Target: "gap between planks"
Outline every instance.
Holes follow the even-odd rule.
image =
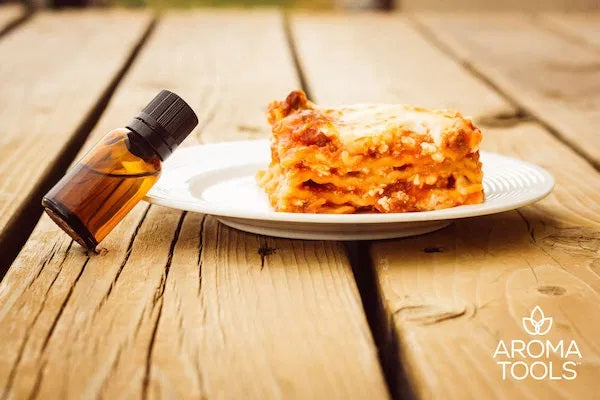
[[[364,241],[345,242],[346,250],[360,295],[364,311],[373,337],[378,350],[378,359],[385,377],[387,387],[393,399],[400,400],[407,400],[416,399],[417,395],[413,389],[409,373],[403,363],[395,361],[402,358],[401,350],[396,342],[389,340],[394,333],[385,327],[389,326],[385,321],[388,317],[385,312],[379,290],[372,257],[369,250],[370,242]]]
[[[539,26],[565,38],[577,44],[585,47],[595,52],[600,52],[600,11],[593,13],[575,13],[566,15],[557,13],[548,13],[536,14],[534,17]]]
[[[288,46],[290,50],[291,55],[294,66],[297,73],[300,86],[305,93],[307,95],[308,99],[312,99],[312,91],[308,84],[305,73],[300,62],[298,51],[290,23],[290,13],[286,11],[283,15],[283,28]]]
[[[30,7],[22,5],[13,4],[9,4],[3,5],[0,4],[0,41],[3,36],[8,34],[17,27],[25,22],[30,18],[33,13],[33,11]]]

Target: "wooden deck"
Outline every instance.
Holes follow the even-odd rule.
[[[0,395],[1,399],[41,398],[257,398],[377,398],[556,398],[599,399],[600,350],[600,14],[352,14],[283,13],[276,10],[194,10],[160,14],[124,10],[41,12],[29,16],[13,5],[0,7],[0,270],[6,274],[0,285]],[[264,105],[301,86],[315,102],[406,102],[435,107],[454,107],[473,117],[485,133],[483,148],[535,162],[551,171],[558,183],[552,195],[538,204],[498,215],[461,220],[436,233],[409,239],[355,243],[282,240],[228,229],[212,217],[139,204],[104,242],[101,254],[92,256],[73,243],[40,211],[40,198],[74,160],[110,129],[121,126],[162,87],[180,93],[199,112],[200,124],[187,143],[267,137]],[[575,340],[581,353],[574,380],[502,379],[502,370],[493,355],[499,340],[531,340],[521,322],[537,304],[554,322],[544,341]],[[564,360],[552,353],[546,360],[560,366]]]

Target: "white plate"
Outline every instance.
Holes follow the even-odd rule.
[[[542,199],[551,192],[555,180],[547,171],[535,165],[508,157],[481,151],[481,160],[483,164],[485,203],[461,206],[440,210],[421,212],[380,214],[310,214],[275,212],[271,208],[266,195],[256,184],[255,175],[258,170],[266,167],[270,160],[269,141],[261,140],[203,145],[179,149],[164,164],[161,178],[146,196],[146,200],[152,203],[178,209],[214,215],[224,224],[242,230],[259,234],[299,239],[342,240],[359,240],[392,238],[416,235],[433,231],[446,226],[454,219],[484,215],[515,209]]]

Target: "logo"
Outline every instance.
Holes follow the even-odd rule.
[[[522,322],[524,330],[530,335],[535,336],[541,336],[547,334],[552,326],[553,321],[553,317],[545,317],[542,309],[537,305],[532,311],[529,317],[523,317]]]
[[[564,340],[554,341],[538,338],[549,333],[554,322],[552,317],[546,317],[541,307],[535,305],[529,316],[522,317],[522,326],[525,332],[534,338],[528,341],[517,339],[508,341],[500,340],[493,354],[493,358],[501,368],[502,377],[503,381],[510,378],[517,380],[523,380],[529,378],[536,380],[574,380],[577,376],[576,366],[581,364],[582,355],[575,340]]]

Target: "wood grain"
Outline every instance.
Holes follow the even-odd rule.
[[[25,9],[19,4],[0,4],[0,35],[2,35],[5,30],[21,19],[25,16]]]
[[[71,143],[86,135],[90,128],[86,126],[95,116],[95,108],[107,93],[151,22],[151,14],[122,12],[99,11],[94,13],[80,12],[66,12],[38,13],[22,26],[0,39],[0,94],[0,124],[2,131],[0,138],[0,256],[7,259],[16,254],[20,245],[39,216],[41,196],[52,184],[52,170],[60,164]],[[6,263],[3,259],[0,263],[0,276],[3,268]]]
[[[325,103],[398,102],[417,104],[430,107],[459,109],[476,120],[493,120],[499,117],[508,119],[516,113],[513,107],[479,81],[459,72],[463,69],[459,63],[439,63],[445,57],[442,52],[428,44],[406,21],[395,16],[383,14],[366,14],[354,15],[350,22],[344,15],[318,16],[307,14],[295,14],[291,24],[296,46],[300,55],[299,62],[305,75],[308,86],[317,101]],[[456,96],[465,87],[469,88],[469,96]],[[426,79],[430,82],[426,88],[421,82]],[[415,58],[408,60],[407,54]],[[361,62],[370,58],[371,62]],[[324,42],[324,31],[327,37]],[[399,39],[393,41],[391,37]]]
[[[435,38],[469,66],[482,74],[522,107],[540,120],[552,127],[566,142],[596,165],[600,167],[600,144],[596,130],[600,122],[600,55],[586,47],[552,31],[539,26],[535,19],[523,15],[486,13],[482,14],[424,14],[416,17]]]
[[[536,205],[492,216],[457,221],[450,227],[435,233],[409,239],[374,242],[370,246],[379,312],[378,338],[384,359],[384,368],[392,370],[392,393],[398,397],[413,395],[419,398],[593,398],[597,393],[590,392],[600,373],[600,311],[597,306],[600,299],[600,177],[593,167],[536,123],[512,119],[499,123],[484,123],[484,148],[525,159],[546,167],[555,175],[557,185],[552,195]],[[456,62],[434,49],[434,45],[416,41],[402,18],[396,16],[385,24],[375,16],[352,21],[336,17],[303,17],[293,20],[292,27],[302,66],[306,64],[307,82],[331,80],[325,88],[336,87],[335,93],[322,89],[321,84],[311,85],[315,100],[343,101],[345,95],[355,101],[363,87],[365,98],[395,85],[404,89],[398,103],[414,98],[429,104],[436,102],[459,104],[474,115],[481,109],[476,99],[496,97],[482,92],[490,91],[467,71],[456,67]],[[554,318],[554,328],[545,338],[555,341],[575,339],[583,355],[575,381],[503,380],[500,367],[492,357],[499,340],[529,339],[521,325],[521,318],[529,315],[535,305],[540,305],[546,314]],[[439,82],[438,71],[452,71],[445,77],[457,86],[450,92]],[[331,65],[345,65],[351,53],[353,62],[361,68],[338,68],[335,75],[330,72]],[[420,71],[410,75],[370,74],[374,68],[386,71]],[[368,46],[358,39],[345,41],[341,37],[359,38],[369,31]],[[390,49],[402,49],[402,60],[390,55]],[[340,45],[345,46],[345,52],[330,51]],[[343,82],[361,82],[345,89]],[[561,360],[550,357],[556,366]],[[382,96],[386,102],[395,99]]]
[[[450,398],[514,397],[573,398],[593,398],[588,391],[600,372],[598,307],[600,284],[598,269],[599,252],[598,195],[600,180],[592,167],[536,125],[520,124],[510,128],[487,130],[484,148],[530,160],[549,168],[557,180],[557,187],[549,199],[515,212],[457,222],[449,228],[434,234],[393,243],[373,244],[372,252],[380,290],[387,315],[391,316],[398,337],[389,340],[398,344],[405,368],[411,372],[416,391],[424,397],[434,397],[441,392]],[[576,381],[502,380],[500,368],[492,357],[499,340],[532,339],[522,330],[521,317],[528,316],[535,305],[540,305],[546,314],[554,318],[554,329],[544,338],[554,341],[575,339],[583,355]],[[456,381],[471,381],[475,376],[479,385],[457,386]],[[550,357],[556,366],[562,364],[558,357]],[[553,165],[552,159],[562,159],[560,167]]]
[[[466,11],[486,12],[490,11],[497,12],[527,12],[551,11],[563,12],[568,11],[599,10],[600,6],[596,0],[576,0],[572,1],[558,0],[506,0],[502,1],[480,0],[449,0],[445,1],[433,0],[396,0],[397,8],[402,11],[421,11],[425,10],[449,12]]]
[[[596,51],[600,51],[600,12],[589,13],[548,13],[540,15],[540,19],[548,24],[548,26],[552,27],[560,33],[577,40],[585,42],[595,47]]]
[[[139,204],[102,244],[107,249],[99,255],[88,255],[70,241],[44,216],[0,287],[0,382],[8,381],[6,397],[118,398],[387,398],[387,391],[350,267],[342,245],[335,243],[274,239],[238,232],[218,224],[214,218]],[[110,128],[121,125],[163,86],[180,93],[199,113],[201,122],[190,141],[229,139],[260,135],[268,129],[260,116],[267,102],[299,84],[284,34],[281,14],[268,11],[238,12],[210,11],[164,15],[115,95],[87,146]]]

